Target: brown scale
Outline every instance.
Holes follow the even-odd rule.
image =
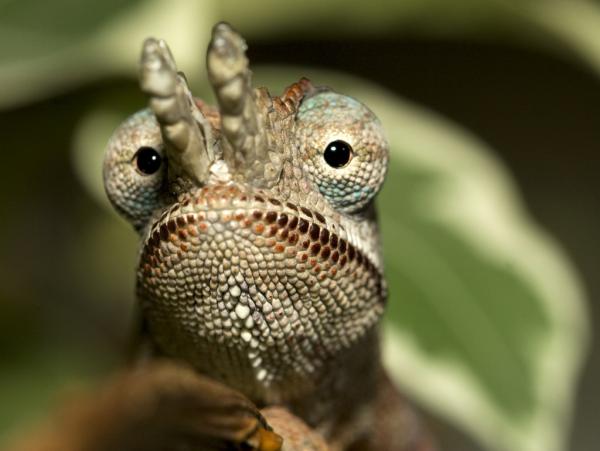
[[[291,245],[295,245],[298,241],[299,238],[297,233],[291,233],[288,238],[288,241]]]
[[[350,243],[348,246],[348,257],[349,261],[353,261],[355,257],[355,252],[354,245],[353,247]]]
[[[314,215],[317,220],[323,224],[326,224],[326,221],[324,217],[320,213],[316,212],[314,212]]]
[[[338,245],[338,238],[337,234],[333,233],[332,232],[329,243],[332,249],[336,249]]]
[[[298,207],[294,204],[290,202],[286,202],[286,206],[291,209],[297,212],[298,212]]]
[[[328,244],[329,240],[330,233],[329,232],[327,229],[323,228],[320,235],[320,241],[322,245],[324,245]]]
[[[268,211],[265,216],[266,222],[270,224],[275,222],[277,219],[277,213],[272,211]]]
[[[309,230],[309,235],[312,241],[316,241],[319,239],[320,231],[320,227],[316,224],[313,223],[310,227]]]
[[[293,230],[297,227],[298,223],[298,218],[297,216],[293,216],[291,220],[290,220],[288,224],[288,228],[291,230]]]
[[[309,222],[302,218],[299,218],[298,229],[298,230],[301,234],[305,234],[308,230],[309,226]]]
[[[166,224],[162,223],[159,228],[160,239],[164,241],[168,240],[169,234]]]
[[[310,248],[311,254],[315,256],[319,253],[321,249],[321,245],[318,243],[314,243]]]
[[[301,211],[307,216],[312,219],[313,217],[313,215],[311,211],[305,207],[300,207]]]
[[[287,214],[283,213],[281,214],[280,214],[277,220],[277,224],[281,227],[285,227],[286,226],[288,221],[288,217]]]
[[[308,233],[310,239],[301,242],[301,247],[310,251],[311,255],[316,256],[320,253],[321,260],[337,263],[340,269],[345,267],[348,262],[352,262],[356,260],[357,266],[363,267],[368,273],[380,273],[374,264],[351,244],[324,228],[322,229],[316,224],[293,215],[290,219],[289,214],[269,211],[264,214],[259,210],[255,210],[245,219],[257,221],[254,227],[255,232],[261,236],[266,230],[269,238],[274,236],[279,232],[279,236],[283,241],[287,238],[289,244],[294,245],[298,243],[298,233],[289,234],[288,230],[293,230],[297,227],[299,232],[303,234]],[[189,213],[186,217],[178,216],[159,227],[159,232],[155,231],[148,242],[150,248],[154,248],[159,246],[160,241],[179,240],[186,241],[192,228],[180,229],[195,222],[195,217]],[[266,242],[273,246],[277,246],[277,252],[283,252],[284,246],[273,239]],[[302,211],[306,216],[318,218],[317,213],[303,207]],[[230,187],[227,192],[232,195],[239,194],[239,191]],[[198,228],[206,230],[209,226],[204,223],[199,223]],[[265,202],[261,196],[255,194],[254,199],[260,202]],[[270,225],[267,229],[264,224],[260,222],[263,218]],[[235,219],[241,222],[243,214],[239,213]],[[303,262],[308,259],[308,255],[304,254],[300,257]],[[288,208],[295,209],[295,205],[287,203]],[[207,195],[210,191],[203,189],[203,194]],[[226,187],[219,187],[216,191],[221,191]],[[315,260],[313,267],[318,267]],[[186,246],[185,251],[189,250]]]
[[[321,252],[321,258],[326,261],[331,257],[331,262],[336,263],[340,255],[335,250],[332,254],[332,245],[340,243],[340,250],[345,254],[340,262],[340,266],[343,267],[349,262],[356,260],[358,266],[363,266],[370,274],[374,271],[379,272],[371,261],[366,257],[352,245],[343,240],[339,240],[336,234],[330,234],[327,229],[322,229],[319,236],[319,228],[316,224],[312,224],[308,227],[310,238],[314,241],[320,240],[321,244],[315,243],[311,245],[307,240],[302,243],[304,248],[310,247],[311,254],[315,256]],[[329,242],[331,246],[324,246]]]

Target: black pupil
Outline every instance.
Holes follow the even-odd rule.
[[[335,140],[337,141],[330,142],[327,146],[324,153],[324,159],[331,167],[338,168],[345,166],[350,161],[352,154],[352,149],[350,145],[346,142],[341,140]]]
[[[139,170],[143,173],[148,175],[156,173],[159,169],[162,163],[162,159],[159,153],[154,149],[150,147],[142,147],[138,149],[136,156],[136,163]]]

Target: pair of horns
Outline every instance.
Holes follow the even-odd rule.
[[[183,74],[178,72],[172,55],[165,41],[149,38],[144,43],[141,62],[140,85],[149,98],[149,105],[160,125],[168,159],[170,177],[186,176],[198,184],[203,184],[207,181],[211,164],[215,161],[215,151],[211,125],[196,105]],[[216,95],[220,113],[221,131],[229,145],[222,146],[223,158],[233,171],[240,172],[246,167],[268,164],[268,151],[255,100],[247,58],[245,54],[246,44],[242,37],[227,24],[221,23],[214,27],[206,58],[209,80]]]

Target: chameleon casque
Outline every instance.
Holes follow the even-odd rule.
[[[265,88],[253,89],[243,40],[228,24],[215,25],[207,54],[207,72],[219,106],[210,106],[192,96],[182,73],[178,73],[166,43],[150,38],[144,43],[141,61],[141,87],[149,99],[149,108],[133,115],[116,130],[107,147],[104,165],[105,188],[112,205],[138,230],[142,241],[137,272],[137,292],[144,325],[143,342],[152,354],[188,363],[196,372],[242,394],[260,409],[279,406],[288,413],[282,428],[308,427],[327,442],[297,444],[282,431],[284,449],[432,449],[411,410],[390,384],[380,364],[378,326],[387,298],[373,201],[384,180],[388,161],[388,145],[378,118],[361,102],[303,79],[287,88],[282,96],[272,97]]]

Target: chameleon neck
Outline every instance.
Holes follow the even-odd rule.
[[[302,397],[287,401],[290,409],[309,424],[317,429],[332,444],[339,443],[340,445],[352,443],[369,428],[374,417],[373,412],[374,407],[373,400],[377,397],[382,371],[380,364],[378,333],[376,329],[329,363],[328,367],[323,370],[324,377],[315,385],[314,389]]]

